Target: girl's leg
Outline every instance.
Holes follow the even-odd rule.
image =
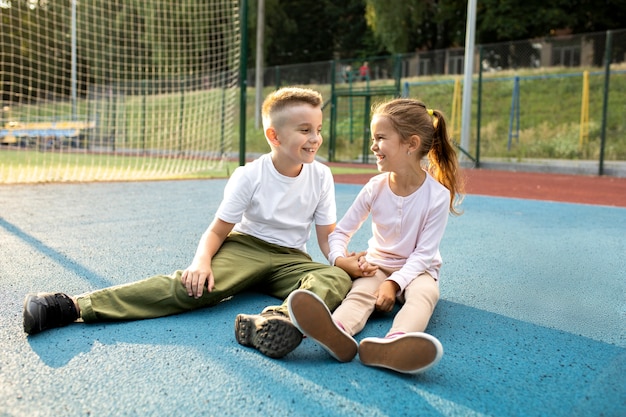
[[[432,315],[440,295],[438,282],[428,274],[425,273],[420,275],[406,287],[403,295],[404,303],[395,317],[391,328],[387,335],[391,335],[400,333],[421,332],[425,330]]]
[[[377,297],[376,293],[380,285],[389,276],[389,271],[384,271],[379,269],[374,276],[359,278],[353,281],[351,289],[342,303],[333,313],[333,318],[346,332],[352,336],[360,332],[364,327],[368,319],[374,310]]]
[[[438,283],[428,274],[424,273],[420,275],[407,286],[400,301],[404,303],[395,318],[392,327],[385,338],[366,338],[361,341],[359,348],[359,354],[362,364],[386,368],[405,373],[418,373],[426,371],[438,363],[443,354],[443,348],[440,342],[434,337],[423,332],[426,328],[439,298],[439,290]]]

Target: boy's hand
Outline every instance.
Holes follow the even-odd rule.
[[[197,299],[201,297],[205,286],[210,293],[213,290],[215,285],[211,265],[212,258],[219,249],[230,232],[233,228],[234,224],[225,222],[216,217],[201,237],[196,253],[190,266],[185,269],[181,276],[181,282],[186,287],[188,295]]]
[[[383,312],[390,312],[393,308],[395,304],[396,296],[397,291],[399,290],[399,286],[396,282],[389,280],[385,280],[379,287],[377,293],[376,310]]]
[[[184,270],[181,276],[182,284],[186,287],[188,295],[197,299],[201,297],[205,286],[206,286],[209,293],[214,289],[214,277],[210,267],[200,267],[193,263],[188,268]]]

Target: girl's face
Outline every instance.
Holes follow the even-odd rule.
[[[372,136],[370,148],[375,155],[378,170],[382,172],[394,171],[405,166],[408,160],[409,144],[403,143],[399,134],[394,128],[387,117],[375,115],[372,119],[371,124],[371,132]]]
[[[321,133],[323,116],[321,108],[304,103],[283,109],[274,124],[275,139],[277,143],[274,147],[274,164],[280,173],[287,176],[297,176],[303,163],[312,163],[323,141]]]

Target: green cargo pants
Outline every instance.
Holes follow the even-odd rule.
[[[180,279],[182,271],[177,271],[170,275],[159,275],[135,282],[102,289],[77,297],[82,319],[86,322],[121,320],[133,320],[160,317],[216,305],[221,301],[245,290],[254,291],[273,296],[284,301],[280,306],[268,307],[264,310],[274,310],[288,315],[286,299],[291,292],[297,289],[307,289],[319,296],[332,311],[341,303],[351,286],[351,280],[348,274],[340,268],[312,261],[309,255],[301,251],[272,244],[248,235],[231,233],[212,260],[212,269],[215,279],[215,288],[211,293],[205,291],[199,300],[189,296]]]

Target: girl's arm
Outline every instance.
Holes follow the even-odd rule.
[[[338,257],[335,265],[341,268],[349,274],[353,278],[364,276],[372,276],[378,268],[367,263],[364,258],[366,251],[358,253],[354,253],[344,257]],[[330,234],[335,228],[335,224],[324,226],[316,225],[316,230],[319,247],[326,258],[328,259],[329,255],[329,248],[328,239]]]
[[[430,270],[434,268],[438,269],[440,265],[433,265],[433,261],[439,252],[439,247],[445,231],[449,214],[449,197],[440,199],[435,206],[432,207],[428,215],[428,218],[423,227],[418,233],[416,246],[401,269],[393,273],[388,279],[393,281],[398,284],[400,291],[403,291],[410,282],[423,272]]]

